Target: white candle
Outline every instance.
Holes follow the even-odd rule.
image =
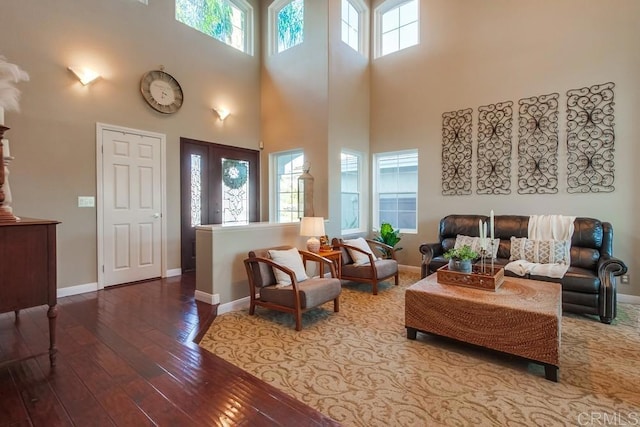
[[[2,107],[0,107],[0,125],[3,125],[4,127],[5,119],[4,112],[4,108]]]
[[[494,238],[494,212],[495,211],[491,210],[490,215],[490,230],[491,240],[495,239]]]
[[[482,228],[482,222],[483,221],[479,220],[479,236],[482,240],[483,235],[482,237],[483,226]]]
[[[486,240],[487,238],[487,223],[485,222],[483,222],[483,237],[482,235],[483,240]]]

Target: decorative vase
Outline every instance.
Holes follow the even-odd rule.
[[[472,267],[471,260],[462,260],[450,259],[448,265],[448,269],[451,271],[455,271],[463,273],[471,273],[472,271]]]

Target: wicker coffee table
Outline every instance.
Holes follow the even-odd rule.
[[[546,379],[558,382],[559,357],[561,330],[561,285],[557,283],[538,281],[508,277],[497,291],[491,291],[438,283],[435,273],[407,288],[405,295],[405,324],[407,331],[407,338],[416,340],[417,332],[429,333],[484,347],[524,358],[544,365]]]

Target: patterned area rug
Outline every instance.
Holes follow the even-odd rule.
[[[292,315],[257,308],[255,317],[248,315],[248,310],[219,315],[201,342],[201,346],[322,412],[347,426],[500,425],[602,425],[604,419],[617,420],[617,425],[640,425],[640,322],[639,318],[640,306],[619,303],[617,318],[612,325],[606,325],[591,317],[565,314],[562,319],[562,344],[558,384],[544,379],[544,367],[512,357],[419,333],[417,341],[407,340],[404,325],[404,289],[419,279],[417,274],[403,273],[398,288],[390,282],[381,285],[377,297],[371,294],[369,285],[344,284],[338,313],[333,313],[331,303],[306,313],[303,318],[303,330],[296,333]]]

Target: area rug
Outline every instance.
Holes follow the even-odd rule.
[[[385,282],[377,295],[372,295],[370,286],[350,283],[343,286],[339,313],[334,313],[330,303],[303,315],[303,330],[296,333],[291,315],[259,308],[253,317],[246,310],[219,315],[200,343],[202,347],[269,383],[347,426],[505,425],[602,425],[603,420],[617,420],[617,425],[640,425],[640,306],[618,303],[618,318],[610,325],[602,324],[594,317],[565,314],[562,319],[562,341],[558,384],[547,380],[541,366],[513,357],[419,333],[417,341],[407,340],[404,325],[404,290],[420,278],[416,273],[402,273],[400,287]]]

